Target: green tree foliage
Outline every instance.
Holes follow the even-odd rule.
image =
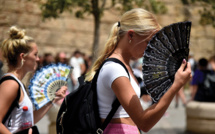
[[[67,11],[73,13],[78,18],[82,18],[86,15],[93,15],[94,19],[94,31],[93,52],[93,60],[98,56],[94,54],[98,54],[96,51],[98,47],[99,42],[100,24],[101,18],[103,14],[104,11],[109,9],[114,8],[120,11],[126,11],[136,7],[142,7],[156,14],[162,13],[160,14],[162,14],[167,12],[167,8],[165,7],[164,3],[161,2],[156,0],[112,0],[108,1],[109,3],[107,4],[107,0],[46,0],[45,2],[41,3],[40,2],[42,13],[42,15],[44,19],[49,18],[56,18],[60,16],[63,12]],[[123,5],[118,8],[115,8],[115,5],[118,5],[116,4]]]
[[[55,18],[59,17],[59,15],[65,11],[73,12],[74,9],[76,17],[81,18],[83,18],[85,13],[87,13],[92,14],[96,12],[93,10],[99,10],[100,15],[103,14],[103,11],[112,8],[117,4],[121,4],[123,5],[122,8],[117,8],[122,11],[126,11],[131,9],[135,7],[141,7],[146,8],[156,14],[162,14],[167,12],[167,8],[165,7],[164,3],[161,2],[156,0],[111,0],[111,6],[109,7],[105,7],[106,3],[106,0],[60,0],[47,0],[46,2],[40,3],[41,5],[42,14],[44,19],[49,18]]]
[[[181,0],[184,5],[199,4],[201,4],[203,8],[204,9],[199,11],[199,12],[201,16],[200,23],[202,25],[212,25],[215,29],[215,0]]]

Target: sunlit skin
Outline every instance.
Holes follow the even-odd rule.
[[[132,49],[130,49],[133,54],[133,56],[134,60],[138,59],[142,57],[147,46],[150,40],[154,34],[153,34],[149,36],[141,36],[137,34],[136,34],[135,38],[133,40],[133,45]],[[135,34],[134,32],[133,34]]]
[[[24,57],[24,60],[27,62],[24,62],[24,69],[29,72],[32,72],[36,70],[37,66],[37,62],[40,60],[38,56],[38,48],[36,44],[37,43],[32,43],[31,46],[32,46],[32,50],[28,55]]]

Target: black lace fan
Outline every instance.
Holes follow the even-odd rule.
[[[183,60],[184,59],[188,60],[189,50],[189,43],[191,26],[191,22],[187,21],[185,22],[180,22],[169,25],[163,28],[154,35],[148,44],[143,56],[143,67],[142,65],[143,79],[144,85],[146,90],[153,100],[155,102],[157,102],[170,87],[172,84],[174,80],[174,76],[176,72],[180,66]]]

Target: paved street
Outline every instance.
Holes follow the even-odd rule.
[[[185,109],[182,105],[180,100],[179,103],[180,101],[178,108],[175,108],[175,101],[173,100],[171,104],[166,113],[156,125],[147,133],[142,133],[145,134],[189,134],[185,132],[186,124],[186,120]],[[50,124],[47,114],[40,122],[36,124],[38,127],[41,134],[48,134],[48,128],[49,122]]]
[[[147,133],[145,134],[188,134],[185,132],[186,128],[186,121],[185,108],[184,108],[181,103],[178,108],[175,108],[175,102],[173,101],[165,114],[157,124]]]

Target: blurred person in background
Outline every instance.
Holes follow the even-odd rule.
[[[50,65],[48,64],[54,63],[54,58],[52,54],[50,53],[45,53],[43,57],[43,66]]]
[[[208,98],[204,95],[204,90],[201,89],[200,85],[203,84],[205,77],[205,76],[208,71],[207,67],[208,65],[208,60],[205,58],[201,58],[200,60],[199,58],[198,65],[198,69],[196,69],[195,73],[194,71],[194,75],[192,81],[191,85],[192,83],[191,99],[192,100],[200,101],[204,101]]]
[[[55,63],[60,63],[69,65],[68,64],[68,60],[67,56],[65,52],[58,52],[55,57]]]
[[[73,68],[72,75],[71,73],[72,77],[71,75],[72,85],[73,85],[71,91],[76,90],[78,88],[79,84],[78,79],[84,71],[85,67],[84,66],[84,61],[82,55],[82,53],[78,50],[74,51],[74,52],[69,62],[70,66],[74,67]]]

